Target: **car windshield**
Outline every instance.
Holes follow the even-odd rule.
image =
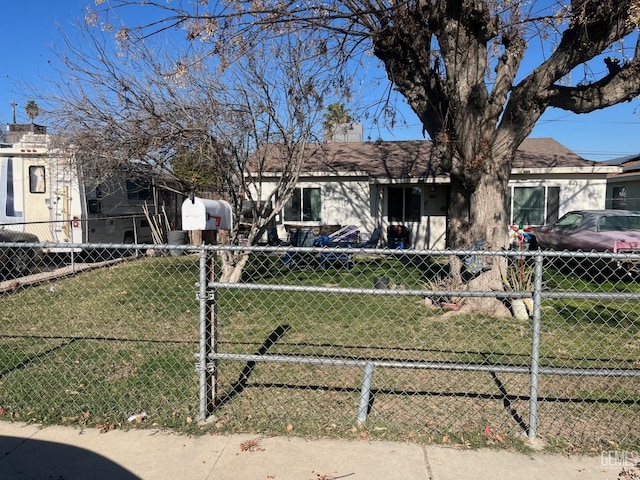
[[[619,216],[603,216],[598,221],[598,229],[601,231],[612,231],[635,230],[640,230],[640,216],[626,215]]]
[[[562,228],[574,228],[578,227],[581,223],[584,215],[577,213],[570,213],[565,214],[565,215],[555,222],[554,226]]]

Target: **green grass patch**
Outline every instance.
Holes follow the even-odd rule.
[[[355,438],[367,438],[453,443],[468,447],[501,445],[519,449],[529,421],[529,376],[525,374],[377,368],[372,383],[373,394],[364,431],[356,425],[363,371],[358,367],[346,366],[218,362],[217,406],[212,423],[197,424],[199,378],[195,366],[199,343],[198,256],[140,258],[112,267],[82,273],[4,295],[0,303],[3,326],[0,335],[0,402],[7,418],[43,423],[128,427],[127,417],[143,411],[149,415],[146,424],[193,432],[215,431]],[[531,322],[476,314],[448,314],[427,306],[420,296],[259,290],[223,288],[217,290],[218,351],[226,353],[256,353],[279,328],[286,332],[267,350],[272,354],[334,358],[478,365],[527,366],[531,349]],[[577,448],[587,452],[609,440],[629,446],[640,444],[640,386],[638,378],[598,378],[586,376],[541,376],[538,431],[556,448]],[[636,301],[574,299],[568,298],[542,301],[540,365],[567,368],[640,369],[640,310]],[[241,281],[263,284],[373,289],[375,277],[387,277],[391,290],[421,290],[444,269],[439,260],[415,262],[411,257],[357,257],[350,271],[337,264],[324,271],[313,258],[304,268],[287,268],[281,255],[252,255]],[[634,282],[597,282],[549,268],[543,278],[546,291],[594,291],[639,292]]]

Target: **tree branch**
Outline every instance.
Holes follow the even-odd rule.
[[[624,101],[629,101],[638,96],[640,89],[640,61],[636,60],[613,75],[609,75],[598,81],[588,85],[582,85],[574,87],[556,86],[555,91],[549,98],[547,105],[576,113],[587,113],[608,107]]]

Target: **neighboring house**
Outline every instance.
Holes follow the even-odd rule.
[[[446,243],[447,204],[449,196],[449,178],[431,158],[431,141],[370,142],[348,141],[309,146],[309,156],[293,197],[278,217],[279,235],[283,237],[288,229],[295,227],[314,228],[317,234],[323,226],[358,224],[362,232],[370,232],[379,225],[386,233],[388,225],[397,224],[405,225],[410,231],[410,247],[419,249],[444,248]],[[526,139],[517,152],[509,184],[510,220],[512,224],[538,225],[553,221],[569,209],[604,208],[608,174],[619,172],[618,167],[585,160],[552,139]],[[273,172],[273,179],[263,176],[263,188],[277,178],[277,172]],[[479,239],[469,239],[470,244]]]
[[[601,163],[621,168],[620,172],[610,175],[608,181],[606,199],[606,208],[622,209],[627,210],[640,210],[640,154],[616,158]]]

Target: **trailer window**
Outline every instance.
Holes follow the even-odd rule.
[[[30,193],[46,193],[45,166],[29,166],[29,177]]]
[[[87,187],[86,192],[87,204],[88,212],[91,214],[102,214],[102,189],[99,183],[95,188],[91,188]]]
[[[131,180],[126,180],[127,198],[130,200],[148,200],[152,198],[151,186],[149,183],[141,181],[139,183],[135,181]]]

